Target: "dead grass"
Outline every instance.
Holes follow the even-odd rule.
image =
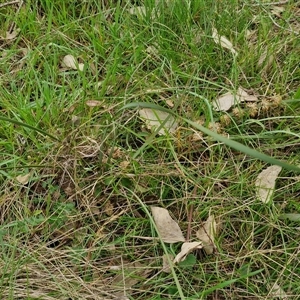
[[[284,213],[300,213],[298,201],[299,188],[298,177],[290,171],[283,171],[278,179],[272,205],[262,205],[255,195],[255,179],[266,164],[214,141],[181,122],[174,136],[152,136],[135,110],[119,110],[123,105],[132,102],[148,102],[176,108],[177,113],[242,143],[279,159],[299,165],[298,102],[293,97],[299,88],[298,48],[299,43],[294,31],[299,30],[298,5],[295,1],[281,5],[286,10],[277,17],[268,5],[261,5],[198,1],[192,2],[189,8],[178,3],[162,6],[161,13],[154,18],[150,11],[154,1],[144,1],[149,10],[145,17],[132,15],[127,11],[132,5],[127,1],[120,3],[113,1],[55,2],[46,0],[25,2],[21,7],[0,5],[1,39],[0,76],[0,106],[2,115],[42,129],[58,138],[59,142],[27,128],[0,120],[0,143],[0,236],[1,240],[0,273],[0,299],[183,299],[178,292],[180,286],[186,299],[264,299],[285,298],[273,291],[277,284],[291,300],[299,295],[299,228],[296,223],[279,218]],[[149,207],[154,205],[167,208],[185,234],[195,239],[195,233],[212,212],[217,218],[219,230],[213,255],[206,255],[204,251],[194,252],[195,262],[189,266],[175,266],[175,275],[161,270],[165,250],[156,238],[157,234],[148,215]],[[226,113],[213,111],[209,103],[225,92],[240,86],[259,98],[258,104],[243,104]],[[214,43],[210,33],[213,27],[232,41],[239,54],[234,61],[230,53]],[[66,54],[70,54],[85,65],[83,71],[63,69],[60,62]],[[16,37],[9,39],[3,37],[13,22],[22,30]],[[174,255],[180,250],[180,244],[166,245],[167,254]],[[28,183],[18,183],[17,176],[31,173]],[[261,274],[248,275],[262,269]],[[196,97],[195,92],[208,101]]]

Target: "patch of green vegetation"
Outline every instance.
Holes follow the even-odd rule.
[[[295,1],[274,5],[257,1],[156,1],[152,0],[136,1],[66,1],[33,0],[18,4],[0,5],[0,110],[0,184],[2,192],[0,198],[0,299],[118,299],[126,295],[127,299],[262,299],[278,297],[277,286],[290,298],[299,294],[298,223],[282,216],[289,213],[299,214],[299,187],[297,169],[299,165],[299,89],[300,83],[299,58],[299,9]],[[159,241],[150,211],[151,205],[167,208],[185,233],[190,229],[193,241],[199,227],[211,212],[216,218],[219,230],[215,241],[216,251],[210,256],[201,250],[190,254],[187,260],[174,266],[169,273],[163,271],[163,255],[180,252],[180,244],[170,246]],[[157,108],[171,112],[178,122],[177,130],[173,134],[159,135],[149,129],[139,115],[142,102],[144,107]],[[289,163],[279,175],[272,201],[264,205],[256,196],[255,183],[258,174],[271,163]],[[215,110],[212,104],[223,93],[235,91],[240,87],[258,98],[257,102],[242,102],[225,112]],[[216,43],[212,35],[214,28],[231,42],[238,55]],[[62,62],[66,55],[72,55],[77,63],[75,68],[66,67]],[[7,33],[12,34],[19,31],[12,39]]]

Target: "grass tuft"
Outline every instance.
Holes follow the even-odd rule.
[[[0,157],[0,246],[0,299],[251,299],[298,298],[300,284],[298,254],[299,227],[297,219],[283,218],[288,214],[299,214],[299,119],[299,6],[295,0],[276,5],[263,1],[156,1],[152,0],[136,1],[66,1],[33,0],[0,6]],[[180,250],[181,244],[167,245],[159,239],[150,211],[151,205],[167,208],[184,233],[190,230],[192,240],[196,240],[195,233],[211,213],[215,216],[219,229],[215,242],[216,248],[212,256],[198,250],[189,256],[186,262],[172,267],[169,273],[163,271],[163,259],[167,254],[170,262]],[[175,134],[159,135],[147,128],[137,112],[141,106],[168,112],[177,117],[178,125]],[[270,164],[278,164],[284,168],[277,179],[272,201],[264,205],[255,194],[255,182],[258,174]],[[236,91],[240,87],[258,98],[257,102],[240,103],[225,113],[213,110],[212,102],[224,93]],[[231,52],[215,42],[212,36],[213,29],[230,41],[238,55],[233,56]],[[72,55],[77,63],[84,66],[82,70],[65,68],[61,62],[66,55]]]

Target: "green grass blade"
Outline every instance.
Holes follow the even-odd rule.
[[[242,279],[244,279],[258,274],[262,272],[265,269],[259,269],[259,270],[251,272],[245,275],[238,278],[231,279],[220,283],[202,292],[201,298],[204,297],[205,297],[210,294],[216,290],[218,290],[231,285],[232,284]]]
[[[296,166],[292,165],[280,160],[278,160],[270,156],[248,147],[238,142],[232,140],[216,133],[186,118],[177,115],[173,111],[154,104],[141,102],[136,102],[134,103],[130,103],[121,108],[123,109],[140,107],[163,111],[171,114],[175,116],[180,118],[197,129],[210,136],[216,140],[223,143],[228,146],[234,149],[244,153],[250,156],[266,162],[273,165],[277,165],[287,170],[291,171],[300,172],[300,168]]]
[[[45,131],[35,127],[19,121],[4,117],[0,116],[0,120],[8,122],[25,127],[26,127],[33,130],[38,132],[44,135],[48,136],[54,140],[57,141],[59,141],[59,139]]]

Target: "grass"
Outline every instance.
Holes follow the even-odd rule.
[[[14,5],[0,6],[1,41],[0,82],[0,182],[1,186],[0,211],[0,287],[0,299],[275,299],[276,285],[291,299],[297,299],[299,292],[299,227],[297,222],[281,218],[284,213],[300,213],[298,167],[300,158],[298,149],[300,76],[299,65],[299,4],[293,1],[280,5],[284,10],[276,16],[274,6],[262,1],[156,1],[70,1],[30,0],[19,9]],[[218,231],[215,254],[207,255],[201,250],[190,255],[187,262],[174,266],[172,272],[166,274],[162,269],[164,254],[178,254],[180,243],[169,245],[155,239],[144,239],[158,236],[150,212],[150,205],[166,207],[185,233],[191,225],[192,238],[211,212],[218,219]],[[147,131],[134,103],[167,108],[180,118],[180,126],[174,134],[160,136]],[[277,181],[272,203],[264,204],[255,196],[255,181],[259,173],[268,166],[265,156],[260,156],[252,149],[292,166],[295,170],[283,169]],[[259,103],[242,104],[226,113],[213,111],[212,101],[225,92],[236,90],[240,86],[259,97]],[[213,27],[230,40],[238,53],[236,57],[213,41],[212,34]],[[64,55],[73,55],[84,67],[83,71],[62,68],[61,63]],[[20,32],[13,40],[3,38],[14,22]],[[145,15],[129,13],[133,7],[145,7]],[[200,140],[193,140],[193,133],[204,130]],[[231,144],[223,137],[228,137],[245,146]],[[89,100],[97,100],[95,108],[90,106]],[[28,182],[19,178],[28,174]]]

